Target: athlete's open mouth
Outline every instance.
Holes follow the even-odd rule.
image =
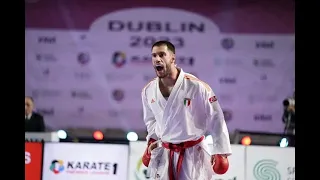
[[[160,65],[156,65],[155,68],[157,71],[160,71],[164,69],[164,67]]]

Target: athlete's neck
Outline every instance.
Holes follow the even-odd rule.
[[[170,87],[174,86],[175,83],[178,78],[180,71],[178,68],[174,67],[172,70],[172,71],[169,76],[160,79],[164,86],[166,87]]]

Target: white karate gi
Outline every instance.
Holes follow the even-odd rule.
[[[186,149],[181,171],[179,175],[179,180],[210,180],[214,173],[210,162],[212,154],[225,154],[230,155],[232,154],[228,131],[221,108],[213,92],[209,86],[192,75],[184,72],[180,68],[180,73],[176,82],[168,99],[166,100],[161,93],[159,87],[159,78],[155,78],[142,89],[142,98],[144,117],[144,121],[147,127],[148,134],[147,141],[151,138],[164,142],[176,144],[187,141],[196,140],[200,138],[208,131],[212,135],[213,141],[213,149],[210,153],[207,146],[203,141],[197,145]],[[151,152],[151,160],[149,165],[150,175],[151,179],[158,179],[165,180],[169,179],[168,174],[168,158],[169,150],[160,146]],[[176,167],[179,154],[175,152],[174,157],[174,167]]]

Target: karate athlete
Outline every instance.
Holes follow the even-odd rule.
[[[158,41],[152,47],[152,61],[157,77],[147,84],[142,91],[142,99],[144,115],[144,121],[146,125],[148,133],[147,138],[148,146],[142,158],[143,164],[148,167],[148,171],[151,179],[170,180],[210,180],[214,174],[223,174],[229,167],[227,156],[232,154],[228,131],[221,108],[213,91],[207,84],[198,79],[194,76],[185,72],[176,66],[175,55],[175,48],[173,44],[167,41]],[[203,142],[206,131],[211,133],[213,140],[213,148],[212,152],[209,151],[207,145]],[[223,171],[219,173],[219,169]]]

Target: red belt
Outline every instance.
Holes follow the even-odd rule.
[[[196,145],[201,142],[204,138],[204,136],[202,136],[202,137],[195,141],[188,141],[178,144],[166,143],[162,143],[162,146],[165,148],[170,150],[169,159],[169,179],[172,180],[178,180],[179,175],[184,157],[185,149],[193,146]],[[177,164],[177,178],[174,178],[173,165],[173,160],[174,152],[180,152]]]

